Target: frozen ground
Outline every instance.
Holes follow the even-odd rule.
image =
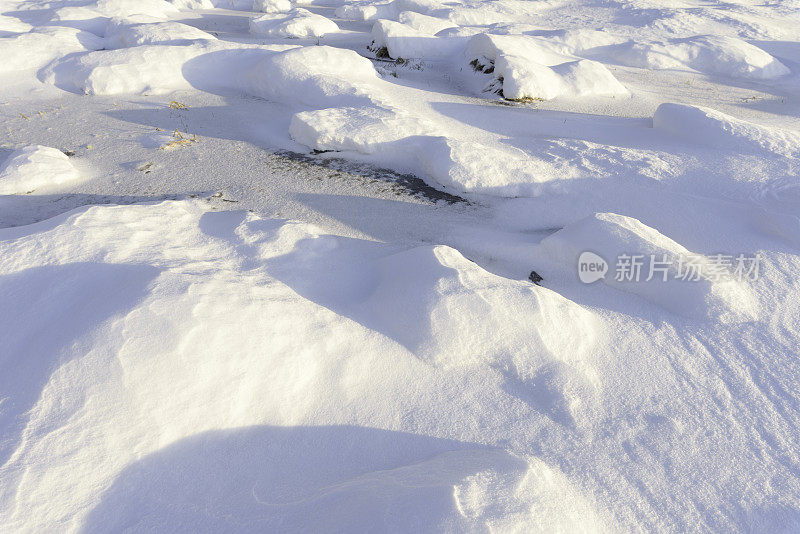
[[[0,532],[200,532],[307,531],[480,532],[800,532],[800,3],[733,1],[423,0],[291,2],[287,0],[0,0]],[[717,272],[721,258],[758,258],[758,272]],[[641,255],[642,279],[619,277],[620,258]],[[686,259],[703,270],[693,281],[678,279]],[[606,271],[578,272],[579,261],[606,260]]]

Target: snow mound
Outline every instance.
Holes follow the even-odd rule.
[[[7,35],[1,35],[6,33],[11,34],[28,32],[32,29],[32,25],[24,22],[18,18],[0,14],[0,37],[4,37]]]
[[[544,45],[565,55],[579,55],[626,42],[625,38],[607,31],[586,28],[564,30],[538,30],[529,33],[545,41]]]
[[[422,246],[404,250],[378,242],[327,235],[309,224],[262,218],[247,212],[212,212],[203,201],[83,208],[33,226],[0,231],[0,287],[5,295],[27,295],[31,306],[0,298],[0,331],[13,359],[0,357],[0,382],[8,402],[0,416],[3,491],[0,495],[0,523],[47,531],[58,527],[92,531],[98,525],[148,529],[150,525],[213,525],[223,532],[245,524],[270,530],[289,523],[307,531],[341,516],[343,531],[381,523],[386,514],[415,526],[459,525],[462,531],[496,525],[524,530],[558,521],[565,528],[586,526],[586,521],[602,521],[592,504],[563,472],[540,461],[436,436],[381,430],[373,422],[408,407],[426,406],[435,421],[480,406],[535,406],[532,416],[561,425],[580,425],[592,419],[597,388],[592,351],[599,324],[595,315],[546,289],[492,275],[447,246]],[[355,396],[379,408],[377,413],[354,414],[350,424],[333,425],[326,419]],[[422,513],[395,515],[397,502]],[[31,317],[47,320],[51,336],[38,336],[42,325]],[[213,502],[214,511],[196,509],[196,502]],[[292,410],[275,410],[277,401],[290,403]],[[347,505],[359,513],[331,514]],[[452,383],[470,383],[469,396]],[[22,509],[8,504],[16,499],[27,503]],[[45,366],[32,357],[50,355]]]
[[[117,19],[112,19],[108,24],[105,34],[105,48],[109,50],[136,46],[160,44],[165,45],[181,45],[190,44],[195,40],[216,40],[215,36],[189,25],[176,22],[130,23],[125,20]]]
[[[0,168],[0,194],[4,195],[23,194],[29,194],[41,189],[47,189],[52,186],[79,180],[79,173],[67,156],[62,152],[54,148],[42,146],[30,146],[18,150],[12,153]]]
[[[101,12],[88,6],[69,6],[60,8],[54,11],[47,25],[69,27],[93,33],[102,37],[108,18]]]
[[[103,95],[132,94],[163,94],[182,89],[199,88],[208,91],[236,91],[287,104],[299,104],[315,108],[371,104],[379,93],[377,86],[380,80],[371,62],[353,51],[324,46],[290,47],[279,45],[244,45],[219,41],[204,41],[189,45],[145,45],[74,56],[56,62],[43,73],[44,79],[66,90],[79,93]]]
[[[0,57],[4,58],[0,65],[0,72],[8,72],[41,68],[56,59],[75,52],[83,52],[102,49],[104,45],[102,39],[96,35],[88,32],[72,28],[56,27],[39,27],[33,31],[10,37],[0,38]]]
[[[177,8],[182,10],[205,9],[212,9],[215,7],[212,0],[167,0]]]
[[[352,51],[326,46],[309,46],[296,48],[268,56],[248,73],[248,93],[270,100],[285,103],[298,103],[316,108],[343,106],[362,106],[371,103],[376,93],[376,85],[380,80],[371,61]]]
[[[444,19],[450,11],[451,4],[437,0],[395,0],[388,2],[377,2],[346,4],[338,7],[335,13],[337,17],[349,20],[360,21],[374,21],[380,19],[397,21],[402,12],[413,12],[426,15],[434,15]]]
[[[658,107],[653,117],[653,128],[674,135],[689,143],[743,152],[766,151],[789,157],[800,157],[800,133],[793,131],[757,125],[708,108],[683,104],[665,103]]]
[[[163,20],[180,13],[179,9],[171,3],[164,0],[99,0],[93,8],[110,18],[117,17],[124,17],[136,15],[145,15],[161,19]]]
[[[388,3],[370,4],[345,4],[337,8],[335,12],[336,17],[348,20],[359,21],[372,21],[380,19],[392,20],[397,19],[398,11],[393,1]]]
[[[178,90],[195,88],[210,92],[221,91],[247,92],[247,75],[263,58],[292,47],[277,45],[246,45],[214,40],[202,40],[190,45],[143,45],[120,49],[99,51],[79,56],[73,56],[55,62],[40,74],[43,80],[71,92],[102,95],[135,94],[164,94]]]
[[[461,37],[438,37],[404,24],[397,22],[385,20],[379,20],[374,25],[372,31],[372,49],[377,51],[385,48],[389,56],[393,58],[413,58],[434,59],[451,56],[462,51],[468,39]]]
[[[790,73],[789,69],[766,51],[737,38],[721,36],[704,35],[682,39],[650,43],[631,43],[610,49],[610,57],[621,64],[648,69],[691,69],[704,73],[736,78],[771,79],[780,77]]]
[[[421,135],[431,130],[422,121],[409,115],[378,107],[363,107],[359,108],[329,108],[320,110],[303,112],[293,115],[289,131],[294,140],[313,149],[323,151],[353,151],[365,154],[371,154],[387,148],[384,144],[415,135]]]
[[[220,49],[212,42],[208,43],[180,46],[145,45],[106,51],[100,51],[61,60],[48,67],[43,75],[44,79],[61,88],[72,92],[95,95],[146,94],[165,94],[176,90],[189,89],[193,86],[185,77],[184,64],[191,59]]]
[[[515,36],[499,36],[480,34],[471,38],[466,49],[467,60],[477,70],[493,74],[495,81],[489,86],[508,100],[535,99],[549,100],[558,97],[582,97],[600,95],[611,96],[628,94],[627,90],[603,64],[586,59],[579,59],[563,55],[538,39]]]
[[[416,161],[416,172],[424,177],[429,177],[434,183],[459,193],[473,193],[507,197],[512,197],[522,195],[535,196],[540,193],[542,184],[559,173],[554,173],[550,162],[532,157],[523,151],[512,147],[492,146],[469,140],[442,136],[421,136],[409,138],[397,144],[395,148],[400,154],[404,154],[406,161]]]
[[[611,287],[637,295],[674,313],[694,319],[712,318],[722,322],[748,321],[755,318],[757,303],[746,282],[733,278],[728,271],[720,271],[710,258],[694,253],[636,219],[612,213],[598,213],[567,226],[544,239],[540,245],[552,260],[562,265],[565,269],[578,271],[581,255],[590,251],[592,262],[600,262],[596,256],[605,261],[609,269],[602,278],[603,282]],[[638,275],[634,269],[622,273],[613,271],[627,258],[635,258],[629,263],[640,265]]]
[[[412,11],[404,11],[398,14],[398,22],[399,22],[425,34],[434,35],[441,31],[451,28],[455,28],[458,26],[451,22],[435,17],[425,15]]]
[[[338,32],[339,29],[335,22],[325,17],[301,8],[296,8],[286,13],[268,13],[260,17],[250,20],[250,32],[255,35],[274,37],[303,38],[320,37],[326,34]]]
[[[252,9],[254,12],[273,13],[288,12],[293,8],[291,0],[254,0]]]
[[[560,96],[569,97],[580,97],[600,95],[614,96],[628,94],[627,89],[600,63],[586,59],[567,62],[550,67],[539,64],[526,58],[502,55],[496,60],[494,71],[498,79],[502,79],[502,97],[511,100],[518,100],[528,98],[549,100]]]

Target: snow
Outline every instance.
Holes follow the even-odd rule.
[[[794,532],[800,530],[800,368],[797,357],[800,327],[800,23],[797,0],[758,2],[519,0],[0,0],[0,531],[401,532]]]
[[[46,190],[51,186],[59,185],[80,179],[79,173],[68,157],[62,152],[54,148],[42,146],[28,146],[12,152],[0,167],[0,195],[7,195],[39,193],[42,189]]]
[[[390,58],[418,58],[433,59],[451,56],[463,50],[466,40],[460,37],[437,37],[423,30],[417,30],[411,26],[387,20],[379,20],[372,28],[372,48],[377,50],[385,47]]]
[[[768,79],[781,77],[791,73],[787,67],[771,55],[758,47],[736,38],[721,36],[699,36],[665,42],[647,43],[630,43],[619,47],[611,52],[610,57],[626,65],[655,69],[670,69],[689,68],[705,73],[740,78]]]
[[[295,48],[269,55],[259,62],[249,73],[247,81],[250,93],[269,100],[285,103],[298,103],[320,108],[336,105],[357,105],[369,104],[375,94],[379,78],[371,62],[352,51],[327,46]]]
[[[715,148],[746,152],[762,150],[792,158],[800,155],[800,132],[760,126],[708,108],[681,104],[666,103],[659,106],[653,117],[653,126],[658,130],[674,135],[686,143],[711,146]]]
[[[338,32],[339,28],[336,23],[325,17],[301,8],[297,8],[285,13],[268,13],[250,21],[250,32],[256,35],[279,37],[300,38],[320,37],[326,34]]]
[[[106,50],[158,44],[171,45],[191,44],[193,40],[217,40],[214,36],[196,28],[185,24],[174,22],[129,23],[125,21],[113,19],[104,33]]]
[[[36,69],[43,67],[55,59],[71,53],[102,49],[103,45],[102,39],[94,34],[77,29],[53,27],[40,27],[26,33],[22,33],[10,37],[0,38],[0,53],[5,59],[0,66],[0,72],[6,73],[13,71]]]
[[[603,64],[591,60],[571,58],[553,51],[534,38],[480,34],[470,39],[466,49],[467,60],[478,70],[493,73],[503,97],[510,100],[533,99],[549,100],[560,96],[569,97],[628,95],[627,90]]]
[[[17,18],[0,14],[0,31],[4,34],[24,33],[30,31],[33,27],[30,25]],[[2,37],[6,37],[9,35],[2,35]]]
[[[457,28],[457,25],[436,17],[432,17],[412,11],[404,11],[398,14],[398,22],[406,25],[416,30],[430,35],[434,35],[444,30],[451,28]]]
[[[641,270],[647,275],[635,280],[619,279],[612,274],[602,278],[603,282],[617,289],[630,292],[675,313],[697,318],[713,317],[720,321],[751,320],[755,314],[755,301],[744,284],[735,280],[716,280],[710,276],[710,263],[707,258],[692,252],[657,231],[632,218],[610,213],[598,213],[566,227],[542,240],[540,245],[552,261],[562,263],[566,270],[571,270],[577,265],[581,253],[590,250],[607,261],[625,255],[634,256],[639,255],[642,259]],[[698,279],[688,283],[676,277],[682,260],[696,266]]]
[[[252,11],[267,13],[274,13],[287,12],[292,9],[292,4],[290,0],[254,0],[252,8]]]

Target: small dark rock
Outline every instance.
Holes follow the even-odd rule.
[[[75,151],[70,150],[62,149],[62,151],[65,155],[69,157],[73,157],[76,154]]]
[[[536,285],[540,285],[540,282],[542,282],[544,278],[534,271],[531,271],[530,275],[529,276],[529,280]]]

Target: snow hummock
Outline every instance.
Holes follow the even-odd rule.
[[[385,144],[417,135],[423,135],[431,130],[430,126],[412,116],[387,109],[375,107],[346,107],[342,108],[329,108],[295,114],[292,118],[289,133],[295,141],[319,151],[353,151],[365,154],[370,154],[380,151],[393,149]]]
[[[10,453],[11,441],[0,442],[0,474],[11,492],[0,492],[1,524],[37,528],[126,524],[128,528],[208,526],[224,530],[238,524],[328,530],[370,526],[394,516],[398,505],[416,510],[391,522],[427,531],[448,523],[464,529],[513,528],[610,528],[612,520],[554,464],[482,445],[345,425],[316,427],[316,421],[346,398],[381,399],[381,412],[392,413],[406,404],[402,397],[412,389],[418,400],[439,398],[430,408],[441,415],[506,404],[529,388],[538,411],[572,429],[589,423],[599,392],[591,351],[600,321],[593,314],[546,289],[492,275],[447,245],[402,248],[327,234],[305,223],[263,218],[244,212],[213,212],[202,202],[181,201],[133,206],[86,207],[29,228],[0,231],[0,287],[6,295],[25,290],[28,299],[51,302],[43,311],[55,319],[44,338],[27,311],[4,316],[0,330],[15,362],[1,358],[3,394],[13,402],[0,416],[6,438],[25,437]],[[76,339],[62,351],[52,379],[33,361],[38,354],[56,357],[51,350],[61,337]],[[475,397],[457,393],[480,369],[493,377],[475,382]],[[196,511],[197,498],[214,502],[215,519]],[[248,499],[225,489],[245,483]],[[118,427],[111,413],[123,412],[127,424]],[[331,516],[330,506],[346,506],[347,513]],[[107,453],[120,440],[137,444]],[[280,399],[291,402],[292,410],[275,410]],[[88,371],[103,362],[110,366],[104,374]],[[50,272],[57,273],[43,286],[35,282]],[[508,383],[508,394],[496,389],[498,381]],[[30,392],[41,383],[44,387],[39,399]],[[12,500],[26,502],[24,509],[8,505]],[[27,412],[24,424],[13,417]],[[170,465],[175,454],[183,467]],[[263,461],[251,463],[255,450]]]
[[[457,28],[457,25],[441,18],[428,16],[412,11],[404,11],[398,14],[398,22],[399,22],[425,34],[434,35],[444,30],[451,28]]]
[[[311,46],[291,49],[267,56],[248,73],[247,90],[252,94],[269,100],[287,103],[299,103],[318,108],[329,107],[335,105],[363,105],[371,103],[379,78],[372,62],[353,51],[326,46]]]
[[[295,8],[285,13],[275,12],[269,12],[262,16],[250,20],[250,30],[252,34],[273,37],[302,38],[319,37],[331,33],[337,33],[339,29],[335,22],[321,15],[316,14],[302,8]]]
[[[154,44],[173,45],[191,44],[193,40],[216,40],[215,36],[189,25],[170,21],[165,22],[131,23],[125,20],[112,19],[109,23],[105,33],[105,46],[107,50]]]
[[[0,72],[5,73],[22,70],[39,69],[56,59],[72,53],[103,49],[103,39],[92,33],[72,28],[58,27],[39,27],[29,32],[16,35],[10,37],[0,38],[0,57],[4,58],[0,65]]]
[[[79,173],[66,154],[57,149],[43,146],[28,146],[15,151],[0,165],[0,195],[30,194],[42,189],[46,190],[51,186],[72,182],[79,179]]]
[[[666,103],[660,105],[654,114],[653,121],[654,128],[680,138],[687,143],[737,151],[767,151],[789,157],[800,157],[800,132],[760,126],[708,108],[683,104]]]
[[[292,8],[292,2],[289,0],[254,0],[252,10],[255,12],[272,13],[289,12]]]
[[[29,32],[33,27],[32,25],[22,21],[18,18],[0,14],[0,37],[5,37],[9,35],[1,35],[3,34],[14,34]]]
[[[386,49],[389,57],[406,59],[415,58],[433,59],[448,57],[462,52],[466,43],[466,38],[460,37],[438,37],[423,29],[416,29],[409,25],[387,20],[377,20],[372,29],[372,41],[371,48],[375,50]]]
[[[534,99],[549,100],[560,96],[569,97],[581,97],[599,95],[615,96],[628,94],[627,90],[603,64],[591,60],[571,58],[549,49],[534,38],[479,34],[470,39],[466,49],[467,60],[478,70],[493,74],[499,85],[498,91],[508,100]]]
[[[544,239],[540,245],[553,260],[559,262],[569,270],[575,269],[582,253],[588,251],[598,255],[610,265],[614,265],[621,256],[641,257],[641,277],[619,279],[612,271],[602,278],[602,282],[617,289],[635,294],[672,312],[692,318],[713,317],[721,321],[752,320],[756,312],[755,301],[743,281],[720,277],[718,281],[710,277],[709,259],[692,252],[654,229],[633,218],[611,213],[598,213],[568,226]],[[697,272],[698,280],[681,280],[680,265],[695,265],[692,275]]]
[[[705,73],[738,78],[769,79],[777,78],[789,74],[789,69],[773,56],[756,46],[732,37],[704,35],[661,42],[645,43],[634,42],[609,49],[611,59],[626,65],[654,69],[673,69],[688,68]]]
[[[800,168],[797,0],[770,2],[519,0],[102,0],[3,0],[0,18],[0,112],[3,122],[0,234],[0,531],[403,531],[800,532],[800,372],[797,355],[800,327]],[[715,256],[761,257],[760,276],[745,280],[713,277]],[[608,262],[603,282],[583,283],[577,261],[586,251]],[[624,255],[641,257],[639,281],[617,280],[614,262]],[[703,270],[698,280],[678,280],[676,266],[689,259]],[[647,282],[652,256],[667,266]],[[253,16],[268,33],[249,33]]]

